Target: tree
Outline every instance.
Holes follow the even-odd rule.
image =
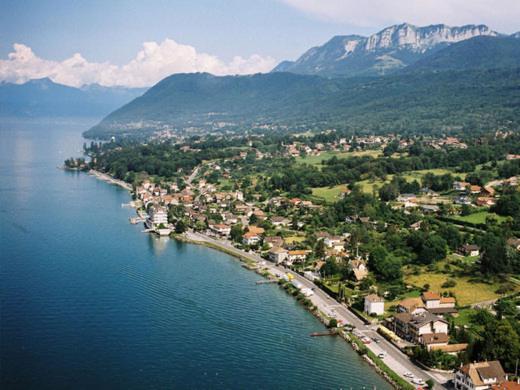
[[[520,354],[520,337],[507,319],[501,320],[492,319],[485,324],[484,330],[481,339],[475,344],[475,356],[480,360],[500,360],[506,372],[513,372],[515,369],[516,360]]]
[[[242,241],[242,237],[244,233],[243,228],[241,224],[236,224],[232,226],[230,232],[230,238],[235,242],[240,242]]]
[[[481,271],[486,274],[496,274],[508,272],[510,271],[510,267],[505,238],[499,236],[492,232],[488,232],[483,237],[481,241],[481,246],[482,252],[480,264]]]
[[[324,257],[326,253],[325,248],[324,240],[322,239],[318,240],[317,241],[314,249],[315,255],[318,259],[320,259]]]
[[[398,196],[399,194],[399,190],[395,184],[391,183],[387,183],[382,186],[379,190],[379,196],[383,202],[395,200]]]
[[[419,262],[426,264],[430,264],[434,262],[442,259],[446,257],[447,253],[447,244],[445,240],[440,236],[435,234],[431,234],[422,244],[419,254]]]
[[[179,234],[184,233],[187,229],[186,225],[182,219],[178,221],[175,226],[175,232]]]
[[[390,254],[388,252],[383,246],[379,245],[372,249],[369,258],[369,268],[373,271],[377,278],[381,280],[390,282],[400,280],[402,276],[402,264],[401,260]]]
[[[458,228],[453,225],[449,224],[442,224],[439,228],[437,232],[443,239],[445,239],[451,249],[456,249],[460,247],[463,243],[461,234]]]

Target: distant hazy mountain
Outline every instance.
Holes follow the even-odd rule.
[[[405,71],[421,71],[425,72],[455,70],[482,69],[509,68],[520,68],[520,39],[512,37],[502,37],[481,36],[456,43],[447,47],[419,60],[405,69]]]
[[[279,72],[246,76],[231,76],[219,77],[208,74],[177,74],[164,79],[141,96],[107,116],[102,122],[87,132],[87,136],[104,138],[114,135],[135,135],[167,128],[188,131],[195,127],[205,130],[232,130],[243,131],[259,125],[272,125],[290,129],[300,128],[307,129],[344,128],[359,132],[405,131],[409,130],[430,132],[466,128],[472,130],[520,127],[520,117],[515,113],[520,105],[520,69],[431,72],[420,72],[373,78],[340,78],[330,79],[317,76]]]
[[[279,64],[273,71],[286,71],[303,74],[314,74],[328,76],[384,75],[403,68],[451,44],[479,36],[499,36],[497,32],[490,30],[486,25],[468,25],[460,27],[452,27],[441,24],[424,27],[419,27],[405,23],[388,27],[379,32],[368,37],[355,35],[341,36],[336,36],[322,46],[312,48],[305,53],[296,62],[286,61]]]
[[[97,85],[92,85],[81,88],[75,88],[55,83],[48,78],[31,80],[23,84],[0,83],[0,117],[65,117],[69,116],[94,117],[102,116],[130,101],[143,93],[145,89],[122,88],[118,87],[110,88]]]

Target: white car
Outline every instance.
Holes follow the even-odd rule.
[[[424,380],[423,380],[419,378],[413,378],[412,381],[412,383],[419,385],[423,385],[425,384]]]
[[[381,353],[380,354],[379,352],[378,357],[382,359],[386,357],[386,353],[384,352]]]
[[[410,372],[405,372],[403,375],[404,377],[411,378],[413,377],[413,374]]]

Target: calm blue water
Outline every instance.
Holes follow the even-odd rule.
[[[323,329],[321,324],[281,290],[273,285],[255,286],[258,276],[242,268],[236,260],[213,250],[152,237],[141,233],[142,228],[127,223],[132,210],[121,208],[121,203],[129,201],[129,195],[124,191],[83,174],[64,172],[55,168],[68,156],[78,155],[83,141],[79,133],[88,126],[4,126],[0,130],[0,360],[1,388],[74,389],[112,388],[143,389],[225,388],[230,389],[273,388],[313,389],[318,388],[368,388],[389,389],[388,385],[341,340],[332,338],[309,338],[308,333]]]

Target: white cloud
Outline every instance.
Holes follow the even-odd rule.
[[[306,13],[324,20],[348,24],[360,27],[385,27],[391,24],[407,22],[419,25],[442,23],[453,25],[472,24],[487,24],[492,28],[504,32],[514,32],[520,30],[520,1],[516,0],[361,0],[281,0],[285,3]]]
[[[162,42],[144,42],[142,48],[132,60],[125,65],[119,66],[106,62],[101,63],[89,62],[78,53],[63,61],[46,60],[37,56],[30,47],[17,43],[13,45],[14,51],[9,54],[7,60],[0,60],[0,81],[22,83],[31,79],[47,77],[58,83],[77,87],[86,84],[96,83],[106,86],[117,86],[146,87],[154,84],[163,78],[173,73],[194,72],[209,72],[217,75],[236,74],[249,74],[269,71],[276,65],[276,61],[270,57],[265,57],[255,54],[247,58],[236,56],[228,64],[213,55],[202,53],[198,53],[194,47],[187,45],[180,44],[171,39],[166,39]]]

